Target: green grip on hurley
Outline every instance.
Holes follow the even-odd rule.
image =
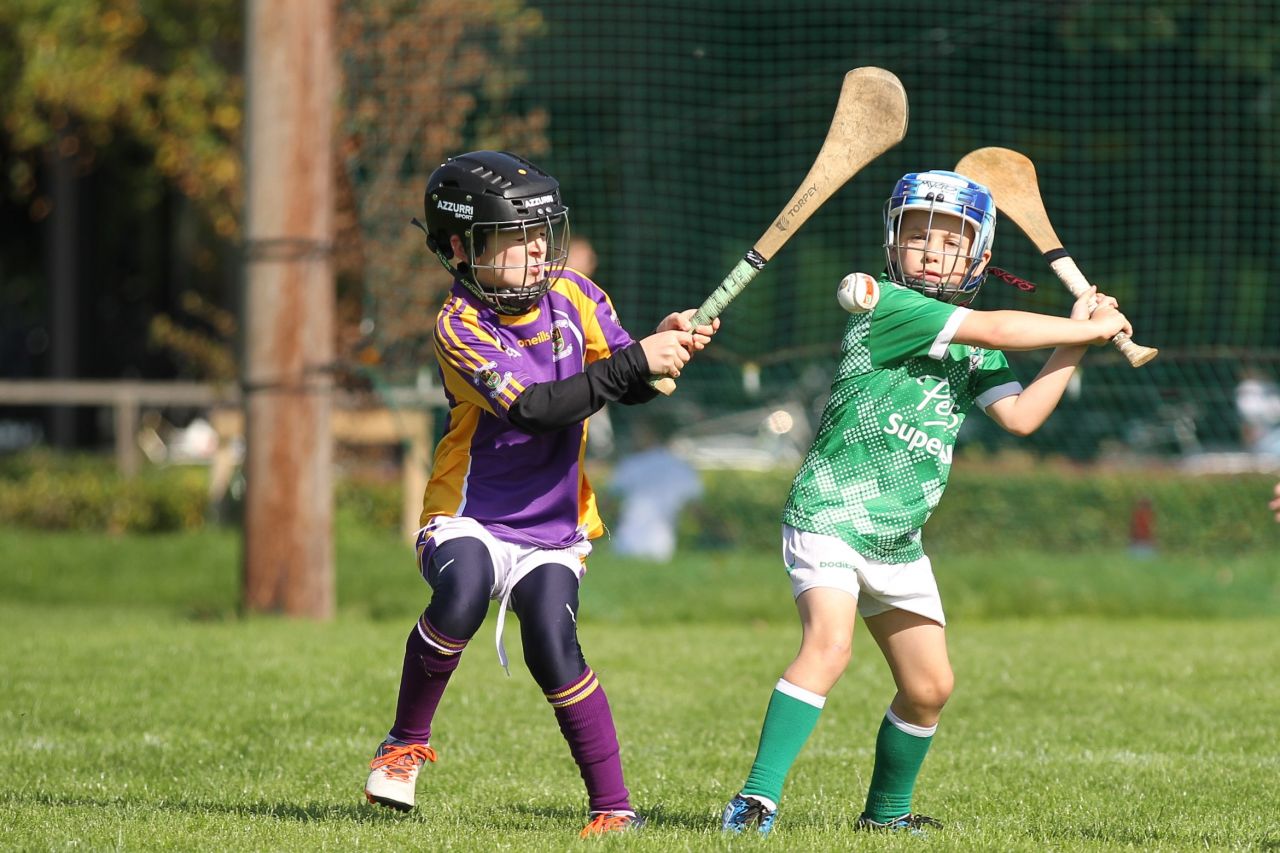
[[[720,315],[723,311],[761,271],[767,261],[753,247],[735,266],[697,310],[691,320],[694,327],[708,324]],[[668,397],[675,389],[676,385],[672,377],[650,377],[650,385]]]
[[[692,321],[694,326],[707,324],[719,316],[732,300],[738,296],[750,281],[754,279],[766,263],[753,250],[740,260],[695,313]]]

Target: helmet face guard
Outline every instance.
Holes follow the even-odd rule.
[[[468,255],[467,260],[459,264],[455,272],[463,284],[497,312],[506,315],[520,315],[531,309],[550,288],[554,280],[565,266],[570,238],[569,220],[566,209],[563,213],[517,222],[478,222],[471,226],[463,239]],[[500,257],[495,253],[486,264],[477,259],[500,243],[506,243],[509,239],[514,241],[506,254],[513,252],[519,256],[518,262],[499,263]],[[501,279],[507,271],[520,270],[521,282],[514,286],[481,283],[478,273],[489,273],[485,277],[490,281]],[[541,255],[532,257],[518,247],[526,247],[543,243]]]
[[[886,262],[889,275],[895,281],[939,300],[959,305],[967,304],[975,297],[985,278],[986,270],[983,259],[993,242],[996,219],[996,204],[987,188],[953,172],[935,170],[908,174],[898,181],[884,208]],[[927,229],[934,229],[934,217],[947,216],[946,227],[954,229],[953,217],[959,217],[970,239],[968,251],[943,253],[945,270],[963,268],[965,272],[960,282],[934,281],[908,277],[905,273],[904,255],[922,250],[903,246],[899,231],[903,215],[912,209],[928,212]]]
[[[479,151],[450,158],[431,174],[424,200],[426,225],[413,220],[427,234],[427,243],[445,268],[483,302],[499,314],[518,315],[529,311],[548,290],[566,262],[569,245],[568,209],[561,201],[558,181],[528,161],[507,152]],[[457,258],[451,238],[457,236],[462,243],[462,256]],[[520,282],[513,283],[510,270],[521,269]],[[502,264],[499,254],[509,262]]]

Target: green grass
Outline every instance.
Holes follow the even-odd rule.
[[[345,529],[338,544],[341,615],[328,624],[235,615],[238,539],[223,531],[183,537],[113,537],[0,531],[0,849],[356,850],[576,850],[585,803],[580,780],[541,694],[520,664],[517,629],[508,626],[513,678],[504,677],[492,649],[492,616],[465,657],[437,718],[435,743],[441,756],[419,783],[420,810],[407,817],[365,807],[359,791],[368,757],[390,722],[404,636],[428,596],[405,545]],[[1277,567],[1265,556],[1175,562],[1134,560],[1122,554],[1023,556],[935,559],[951,615],[950,637],[958,684],[921,779],[916,806],[949,824],[924,842],[932,850],[1280,849],[1279,647],[1276,641]],[[652,820],[642,836],[604,840],[610,850],[765,850],[757,838],[725,839],[715,829],[718,810],[746,776],[770,688],[799,642],[787,588],[771,554],[686,554],[667,567],[620,560],[602,552],[592,559],[583,596],[582,640],[615,708],[633,800]],[[788,782],[781,821],[768,850],[919,849],[920,840],[850,835],[869,777],[874,733],[892,690],[887,669],[863,632],[854,659]]]

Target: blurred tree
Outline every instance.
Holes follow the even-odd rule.
[[[552,49],[534,38],[544,31],[542,15],[521,0],[495,0],[480,4],[460,4],[449,0],[338,0],[337,40],[344,78],[339,154],[346,173],[339,181],[339,197],[350,199],[351,209],[339,209],[336,263],[340,277],[363,281],[372,328],[367,328],[363,362],[388,379],[433,362],[430,349],[421,346],[450,279],[422,244],[419,232],[409,226],[409,217],[422,214],[422,195],[429,175],[447,156],[481,148],[512,149],[535,160],[548,149],[545,133],[549,114],[540,106],[521,111],[518,104],[526,77],[519,62],[522,52]]]
[[[27,210],[9,267],[38,282],[29,329],[3,329],[5,334],[39,333],[48,343],[42,363],[29,366],[33,374],[56,378],[172,375],[172,363],[147,346],[146,327],[155,313],[171,306],[187,288],[223,294],[219,302],[233,303],[234,241],[244,188],[239,148],[243,96],[238,74],[242,51],[242,3],[232,0],[8,0],[0,6],[0,150],[4,156],[0,198]],[[52,441],[60,447],[95,442],[102,428],[88,410],[54,409],[47,413]]]
[[[151,169],[131,172],[111,185],[127,197],[105,203],[111,209],[176,188],[228,249],[240,237],[244,173],[242,154],[244,9],[241,0],[6,0],[0,4],[0,148],[5,154],[2,182],[10,198],[27,206],[32,221],[46,220],[53,208],[48,162],[69,161],[80,176],[101,168],[120,172],[123,146],[149,152]],[[546,151],[544,109],[517,112],[512,106],[524,80],[515,58],[543,28],[542,16],[519,0],[460,5],[442,0],[333,0],[337,10],[338,52],[346,86],[339,102],[335,258],[339,289],[337,352],[344,363],[361,342],[362,299],[369,293],[379,339],[392,348],[423,330],[423,314],[409,307],[433,308],[449,282],[406,229],[409,217],[418,212],[427,174],[446,156],[466,148],[512,147],[534,157]],[[173,288],[175,299],[189,288],[188,282],[147,281],[142,286],[154,292]],[[207,240],[162,249],[210,254]],[[436,274],[423,283],[424,266]],[[158,265],[156,275],[173,272]]]
[[[152,318],[148,331],[150,344],[173,354],[184,372],[190,377],[225,384],[236,382],[239,372],[232,344],[239,325],[235,317],[229,312],[211,304],[194,291],[186,291],[180,299],[187,324],[181,324],[168,314],[159,314]]]
[[[60,157],[72,159],[82,174],[93,169],[98,153],[119,134],[127,135],[154,153],[154,168],[207,213],[219,236],[234,236],[242,197],[242,170],[238,147],[242,118],[243,88],[236,69],[240,66],[243,10],[239,0],[7,0],[0,7],[0,116],[13,160],[6,176],[11,194],[30,203],[37,220],[48,214],[50,202],[36,185],[38,158],[51,149]]]

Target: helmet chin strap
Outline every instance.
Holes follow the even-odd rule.
[[[491,308],[501,315],[514,316],[525,313],[537,303],[549,288],[545,277],[531,284],[516,288],[506,288],[487,286],[480,283],[466,264],[458,265],[467,269],[458,271],[465,283]]]
[[[967,292],[960,290],[958,286],[948,287],[940,282],[935,282],[903,275],[901,279],[903,284],[925,295],[951,304],[964,305],[973,300],[981,286],[981,281],[985,273],[978,277],[975,287]]]
[[[903,278],[905,284],[931,297],[936,298],[946,295],[947,292],[945,286],[940,282],[934,282],[924,279],[917,278],[904,275]]]

